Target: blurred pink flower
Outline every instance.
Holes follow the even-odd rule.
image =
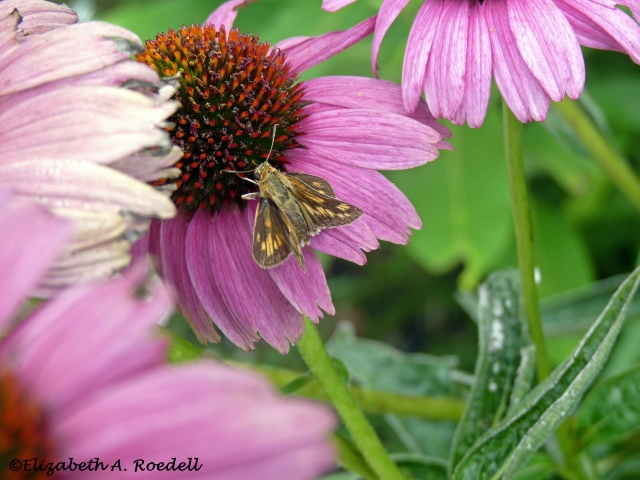
[[[249,350],[261,337],[284,354],[304,334],[303,314],[316,322],[326,313],[335,314],[322,266],[313,249],[363,265],[367,261],[363,252],[379,248],[378,239],[406,245],[411,229],[421,228],[421,221],[406,196],[375,169],[403,169],[425,164],[438,156],[438,149],[451,147],[441,139],[451,134],[434,120],[422,102],[410,116],[404,113],[400,88],[396,84],[357,77],[324,77],[298,83],[297,75],[352,45],[373,31],[373,17],[347,31],[333,32],[317,37],[298,37],[285,40],[274,47],[231,29],[238,7],[247,3],[242,0],[227,1],[206,20],[205,27],[195,26],[159,35],[155,41],[147,41],[147,52],[137,58],[154,66],[163,75],[181,74],[178,98],[182,105],[175,118],[174,142],[185,150],[184,159],[176,165],[183,171],[173,196],[180,214],[173,220],[152,222],[148,246],[162,278],[172,287],[177,303],[201,341],[220,341],[214,324],[237,345]],[[351,225],[321,231],[303,251],[307,269],[304,273],[294,258],[277,267],[266,270],[259,267],[252,258],[252,233],[257,201],[241,200],[243,194],[257,190],[249,182],[221,170],[252,170],[268,158],[275,123],[279,129],[269,161],[282,172],[305,172],[325,179],[332,185],[337,198],[360,208],[365,213]]]
[[[162,286],[148,283],[140,264],[135,265],[122,277],[103,284],[68,289],[15,324],[16,313],[27,295],[73,233],[69,225],[33,204],[7,209],[7,193],[0,190],[0,229],[3,233],[3,248],[0,252],[0,406],[0,456],[3,460],[1,478],[28,478],[37,465],[92,461],[97,457],[108,469],[93,471],[58,471],[53,478],[141,478],[134,462],[170,462],[175,457],[175,465],[197,458],[198,471],[153,471],[149,476],[175,478],[234,480],[311,480],[333,466],[333,455],[326,439],[335,423],[329,408],[301,400],[279,398],[262,378],[208,360],[174,366],[164,364],[166,341],[152,335],[155,323],[167,313],[170,305]],[[17,472],[7,472],[9,460],[24,462]],[[45,478],[47,471],[35,473]]]
[[[39,294],[78,281],[108,276],[130,262],[130,244],[146,232],[151,217],[170,218],[176,213],[167,193],[150,187],[146,182],[180,173],[171,168],[183,152],[172,144],[164,128],[167,117],[176,111],[177,103],[168,99],[176,89],[162,81],[153,70],[129,59],[131,55],[142,50],[140,39],[123,28],[100,22],[76,24],[76,14],[69,8],[40,0],[2,0],[0,5],[0,186],[14,190],[13,201],[35,200],[57,215],[74,220],[76,234],[66,252],[41,280]]]
[[[574,100],[582,94],[585,78],[585,66],[580,46],[618,51],[628,54],[635,63],[640,63],[640,26],[617,5],[628,7],[636,20],[640,14],[640,4],[633,0],[612,1],[608,0],[424,0],[411,29],[405,53],[402,80],[403,99],[407,111],[414,111],[423,90],[429,107],[436,118],[444,118],[461,125],[466,120],[471,127],[481,127],[486,114],[493,77],[506,103],[521,122],[545,120],[551,100],[560,101],[566,94]],[[387,30],[407,4],[409,0],[384,0],[377,17],[372,52],[372,67],[376,72],[379,49]],[[324,0],[323,8],[328,11],[336,11],[356,0]]]

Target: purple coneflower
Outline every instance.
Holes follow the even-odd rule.
[[[640,29],[635,20],[617,6],[628,7],[636,19],[640,13],[640,6],[636,1],[580,0],[424,0],[411,29],[404,58],[402,85],[404,104],[408,112],[414,110],[423,90],[429,108],[436,118],[444,118],[461,125],[466,120],[471,127],[480,127],[484,120],[490,95],[492,74],[506,103],[521,122],[545,120],[551,99],[558,102],[566,95],[575,100],[582,94],[585,78],[585,66],[580,46],[624,52],[636,63],[640,63]],[[380,45],[389,27],[407,4],[409,0],[384,0],[377,17],[372,52],[372,68],[376,70]],[[323,9],[335,11],[356,0],[324,0]]]
[[[14,189],[14,201],[35,200],[57,215],[73,219],[76,229],[74,240],[63,255],[40,282],[40,293],[79,281],[106,276],[128,264],[130,260],[129,245],[147,230],[151,217],[170,218],[176,211],[167,194],[150,187],[146,182],[179,173],[171,167],[181,155],[180,149],[172,145],[164,129],[166,118],[175,112],[177,103],[168,99],[176,89],[165,84],[153,70],[129,58],[142,50],[141,41],[132,33],[122,28],[100,22],[76,24],[76,14],[69,8],[40,0],[2,0],[0,7],[0,185]]]
[[[421,221],[407,198],[375,169],[402,169],[421,165],[438,157],[438,148],[450,148],[442,139],[450,133],[436,122],[422,103],[411,116],[405,115],[399,85],[360,77],[325,77],[298,83],[297,75],[360,40],[372,31],[374,18],[343,32],[333,32],[317,37],[299,37],[286,40],[272,48],[252,35],[245,35],[231,29],[237,8],[247,2],[236,0],[224,4],[207,19],[204,27],[196,25],[163,34],[147,44],[147,51],[136,58],[155,67],[162,76],[180,75],[179,99],[182,106],[173,119],[177,127],[171,131],[175,143],[184,149],[184,158],[176,165],[183,172],[173,196],[179,212],[175,219],[151,223],[148,249],[155,258],[159,273],[175,292],[176,302],[201,341],[220,341],[214,324],[237,345],[250,350],[261,337],[284,354],[303,333],[302,313],[317,322],[324,312],[335,314],[324,272],[313,249],[363,265],[367,261],[363,253],[379,247],[378,239],[406,245],[411,228],[421,228]],[[322,177],[332,185],[337,198],[360,208],[365,213],[351,225],[322,231],[303,249],[306,273],[292,257],[276,268],[261,269],[252,258],[252,232],[257,201],[241,199],[243,194],[257,190],[250,182],[223,170],[245,171],[254,169],[266,160],[282,172],[301,172]],[[271,155],[272,130],[277,123],[277,130]]]
[[[50,462],[56,478],[146,478],[142,471],[154,470],[147,476],[175,478],[232,480],[312,480],[333,466],[333,456],[327,438],[336,421],[327,407],[300,400],[279,398],[262,378],[208,360],[177,366],[165,365],[166,341],[152,335],[154,324],[166,314],[170,304],[162,286],[145,281],[145,271],[135,264],[124,276],[101,285],[84,286],[68,289],[17,323],[15,315],[27,295],[74,231],[66,223],[33,204],[7,209],[7,193],[0,190],[0,229],[3,233],[3,247],[0,253],[0,452],[2,478],[51,478]],[[189,467],[198,471],[157,471],[159,461],[170,468]]]

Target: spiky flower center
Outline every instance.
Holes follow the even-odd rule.
[[[270,48],[269,43],[260,43],[257,36],[240,34],[236,28],[227,34],[223,27],[191,25],[176,32],[172,30],[146,42],[146,51],[135,58],[140,61],[149,64],[163,77],[177,76],[179,83],[177,98],[181,104],[180,110],[170,119],[173,125],[170,130],[174,143],[184,149],[184,158],[176,165],[182,173],[172,198],[178,207],[191,213],[202,207],[217,211],[231,200],[244,207],[243,194],[255,190],[255,186],[235,174],[226,171],[250,171],[266,160],[281,171],[285,171],[282,151],[300,146],[295,137],[302,134],[296,125],[303,117],[303,88],[291,71],[284,52]],[[269,155],[272,140],[274,148]]]
[[[54,461],[54,444],[49,435],[46,418],[39,403],[28,394],[13,374],[0,368],[0,465],[13,468],[18,466],[14,463],[18,459],[22,461],[37,459],[47,462]],[[48,478],[46,469],[39,468],[34,463],[26,466],[22,465],[18,470],[6,473],[16,475],[8,478],[22,478],[27,479]]]

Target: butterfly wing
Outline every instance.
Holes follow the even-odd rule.
[[[261,197],[256,212],[253,236],[253,258],[259,266],[266,269],[275,267],[284,263],[292,253],[304,271],[307,271],[300,243],[296,240],[296,236],[292,226],[286,216],[282,214],[274,202],[266,197]]]
[[[293,178],[300,181],[315,190],[319,193],[325,195],[329,197],[335,198],[335,194],[332,186],[323,178],[303,173],[291,173],[287,174],[287,178]]]
[[[305,216],[309,231],[309,235],[315,235],[325,228],[332,228],[351,224],[361,216],[363,212],[358,208],[350,204],[341,201],[332,196],[323,194],[311,187],[305,182],[299,180],[299,174],[287,175],[290,184],[290,188],[298,201]],[[325,192],[328,186],[333,196],[333,190],[329,184],[323,179],[309,175],[305,175],[324,187]]]

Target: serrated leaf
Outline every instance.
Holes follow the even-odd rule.
[[[603,366],[622,326],[627,307],[637,288],[640,275],[639,267],[627,279],[616,292],[605,309],[576,349],[570,359],[558,368],[526,397],[517,413],[508,417],[477,442],[458,465],[452,478],[456,480],[475,480],[479,478],[512,478],[515,473],[549,437],[555,429],[572,411]]]
[[[581,407],[578,417],[578,431],[581,443],[586,445],[597,442],[612,441],[630,434],[635,431],[640,430],[640,364],[601,383],[588,395]]]
[[[473,443],[484,434],[504,416],[509,404],[520,358],[520,351],[529,341],[527,330],[522,318],[519,275],[516,270],[493,273],[479,288],[479,311],[478,315],[479,343],[475,372],[475,379],[466,409],[456,431],[450,462],[450,467],[452,471]]]

